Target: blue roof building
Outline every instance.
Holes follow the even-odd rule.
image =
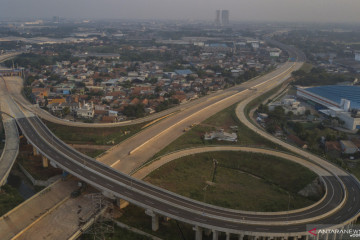
[[[297,94],[298,96],[316,103],[319,105],[323,106],[326,108],[316,107],[320,112],[326,115],[333,117],[338,117],[342,121],[341,126],[346,129],[353,130],[355,131],[360,129],[360,117],[359,113],[360,107],[360,86],[347,86],[332,85],[328,86],[324,86],[305,88],[297,87]]]
[[[298,88],[298,95],[306,98],[318,103],[327,107],[337,107],[341,108],[341,99],[345,99],[350,101],[350,109],[356,109],[360,110],[360,86],[348,86],[330,85],[328,86],[324,86],[305,88]]]
[[[191,70],[187,69],[183,70],[175,70],[175,72],[177,75],[188,76],[186,75],[191,75],[193,72]]]

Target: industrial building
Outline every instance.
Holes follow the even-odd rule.
[[[360,51],[356,51],[355,54],[355,61],[360,61]]]
[[[222,21],[222,25],[225,26],[229,25],[229,10],[222,10],[221,17]]]
[[[317,104],[317,109],[320,112],[332,117],[337,117],[343,122],[342,126],[347,129],[351,130],[360,129],[360,117],[359,113],[360,107],[360,86],[345,86],[332,85],[328,86],[312,87],[307,88],[297,87],[297,95],[302,98],[308,100]]]
[[[215,25],[220,26],[228,26],[230,22],[229,21],[229,10],[216,10],[216,12]]]

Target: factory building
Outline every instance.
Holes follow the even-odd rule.
[[[338,117],[343,123],[343,127],[350,130],[360,129],[360,86],[344,86],[333,85],[329,86],[325,86],[305,88],[299,87],[297,89],[297,96],[306,100],[309,100],[317,104],[316,109],[320,112],[329,116],[334,117]]]

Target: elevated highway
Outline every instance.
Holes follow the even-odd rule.
[[[2,118],[3,125],[5,133],[5,145],[2,153],[0,157],[0,186],[6,184],[7,179],[12,167],[14,164],[18,154],[19,148],[19,137],[18,128],[15,120],[11,114],[11,110],[9,109],[8,102],[11,98],[6,90],[6,86],[3,81],[0,81],[0,114]]]
[[[276,236],[300,236],[305,235],[307,223],[328,224],[341,223],[349,220],[353,221],[359,213],[360,205],[360,187],[354,178],[345,174],[338,177],[331,175],[328,171],[322,178],[327,188],[326,198],[318,205],[300,212],[275,214],[236,212],[230,209],[222,209],[185,198],[130,177],[79,153],[55,137],[37,117],[24,117],[16,119],[23,133],[27,138],[42,154],[67,171],[103,191],[106,196],[124,199],[146,209],[152,213],[170,217],[203,228],[229,233],[262,236],[268,236],[272,234]]]
[[[226,232],[228,237],[232,234],[262,237],[295,237],[308,238],[306,226],[310,224],[329,224],[333,226],[340,227],[355,221],[359,214],[360,204],[360,186],[356,179],[340,169],[335,170],[325,165],[313,162],[321,170],[317,171],[321,176],[326,187],[326,196],[317,204],[300,211],[272,213],[254,213],[216,207],[189,199],[135,179],[110,167],[80,153],[68,146],[51,133],[39,118],[9,100],[10,107],[22,132],[33,146],[37,148],[40,153],[54,164],[103,191],[105,196],[124,199],[145,209],[148,214],[152,216],[152,226],[155,231],[158,227],[158,215],[165,216],[194,225],[197,239],[201,239],[203,229],[210,229],[213,233],[213,238],[217,238],[219,232]],[[152,130],[151,134],[133,149],[136,153],[144,153],[142,148],[148,149],[158,143],[159,138],[169,136],[173,129],[182,130],[182,124],[187,124],[185,120],[197,116],[198,112],[202,114],[212,115],[220,108],[238,101],[238,97],[251,94],[250,88],[256,88],[258,92],[274,87],[288,77],[290,73],[300,67],[302,63],[287,63],[270,74],[223,92],[217,96],[201,99],[200,103],[168,118],[167,125],[156,125],[164,128]]]
[[[0,157],[0,186],[3,186],[6,182],[9,174],[13,165],[14,164],[18,154],[19,148],[19,137],[17,125],[15,120],[9,117],[4,114],[0,114],[2,115],[3,123],[5,134],[5,146],[2,153]]]

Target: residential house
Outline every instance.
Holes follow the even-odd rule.
[[[340,140],[341,149],[344,154],[353,154],[357,152],[358,150],[358,149],[354,143],[348,140]]]

